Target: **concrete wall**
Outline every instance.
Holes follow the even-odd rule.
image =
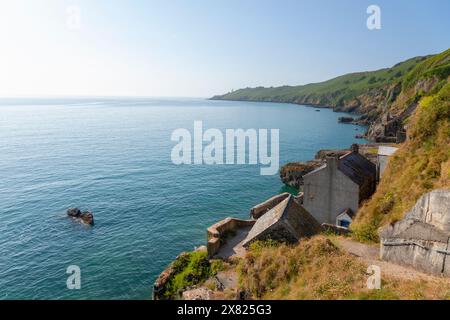
[[[378,155],[379,171],[379,177],[381,178],[386,168],[388,163],[389,157],[385,155]]]
[[[357,212],[359,207],[359,186],[337,169],[338,158],[329,158],[327,161],[327,166],[311,173],[304,177],[304,208],[320,223],[336,224],[336,217],[346,209],[350,208],[353,212]]]
[[[450,241],[450,238],[447,243],[431,241],[396,239],[382,239],[380,254],[382,260],[390,261],[399,264],[413,267],[416,269],[432,274],[439,275],[450,276],[450,263],[448,250]]]
[[[380,233],[381,243],[381,249],[380,251],[381,259],[413,267],[426,272],[446,276],[450,276],[450,190],[435,190],[421,197],[411,211],[406,214],[405,219],[397,222],[393,225],[389,225],[383,228]]]
[[[231,232],[235,231],[240,228],[254,225],[256,221],[254,220],[243,220],[232,218],[227,218],[223,220],[218,222],[212,226],[207,229],[207,248],[208,256],[211,257],[215,255],[219,250],[226,240],[226,236]]]

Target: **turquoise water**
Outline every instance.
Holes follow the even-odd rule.
[[[250,207],[284,190],[278,176],[260,176],[259,165],[206,166],[178,166],[171,164],[170,153],[175,143],[170,140],[171,132],[178,128],[188,128],[192,133],[194,120],[202,120],[205,128],[280,128],[280,163],[311,159],[318,149],[347,147],[355,141],[355,126],[338,124],[337,118],[343,115],[327,109],[316,112],[315,108],[286,104],[212,101],[197,99],[17,99],[0,101],[0,299],[150,299],[153,280],[174,257],[182,251],[204,244],[206,227],[227,216],[246,218]],[[96,225],[92,228],[75,223],[65,216],[66,209],[74,206],[94,212]],[[81,269],[81,290],[68,290],[66,286],[66,267],[77,264]]]

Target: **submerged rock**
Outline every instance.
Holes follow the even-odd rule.
[[[67,210],[67,215],[72,218],[78,220],[83,223],[89,225],[94,225],[94,219],[93,214],[89,211],[87,211],[81,212],[81,210],[77,208],[71,208]]]
[[[352,117],[339,117],[338,120],[339,123],[352,123],[356,120]]]

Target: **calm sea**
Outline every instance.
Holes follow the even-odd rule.
[[[153,281],[169,262],[182,251],[205,243],[205,228],[228,215],[247,219],[250,207],[278,193],[285,191],[278,176],[261,176],[259,165],[206,166],[175,166],[170,159],[171,150],[175,143],[170,140],[172,131],[178,128],[193,130],[194,120],[202,120],[205,128],[231,129],[244,128],[280,128],[280,162],[308,160],[320,149],[346,147],[355,142],[356,126],[338,124],[337,118],[343,115],[324,108],[318,113],[315,108],[286,104],[212,101],[200,99],[9,99],[0,101],[0,299],[150,299]],[[89,209],[94,213],[96,225],[91,228],[76,223],[66,217],[65,210],[70,207]],[[66,269],[70,264],[81,267],[81,290],[68,290]]]

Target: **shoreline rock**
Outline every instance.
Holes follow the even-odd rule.
[[[81,210],[77,208],[69,208],[67,211],[67,215],[73,219],[77,220],[83,223],[84,224],[92,226],[94,225],[94,217],[92,213],[93,212],[87,211],[81,212]]]

